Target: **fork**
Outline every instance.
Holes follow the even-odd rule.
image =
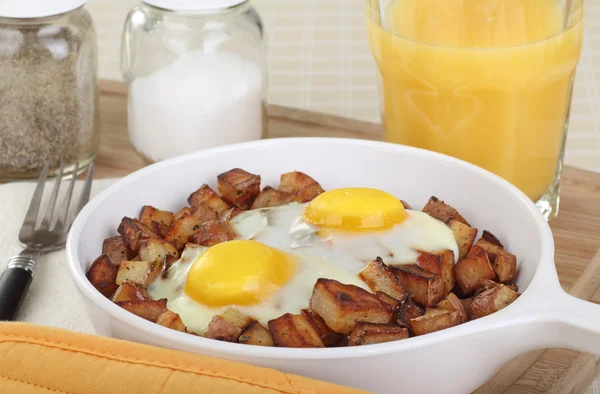
[[[18,310],[35,274],[39,255],[64,248],[69,230],[72,223],[69,219],[69,208],[73,194],[78,168],[76,164],[68,189],[65,201],[57,211],[57,200],[64,169],[64,165],[60,166],[42,221],[37,226],[44,188],[49,169],[49,163],[45,163],[40,175],[39,179],[23,223],[19,232],[18,238],[24,249],[19,255],[15,256],[9,260],[7,267],[0,278],[0,320],[13,320]],[[89,167],[87,176],[79,200],[77,210],[77,214],[89,200],[94,167],[94,162]]]

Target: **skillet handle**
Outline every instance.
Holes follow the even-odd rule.
[[[576,350],[589,353],[600,354],[600,305],[595,303],[583,300],[572,296],[563,291],[551,300],[553,304],[551,309],[556,325],[556,330],[552,334],[555,343],[554,346]]]

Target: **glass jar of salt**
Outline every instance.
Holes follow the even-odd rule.
[[[63,164],[65,173],[70,173],[77,169],[81,172],[93,159],[99,147],[96,35],[91,17],[83,7],[86,0],[0,0],[0,181],[7,181],[38,177],[41,169],[47,161],[52,175]]]
[[[247,0],[145,0],[140,4],[135,6],[128,15],[124,29],[122,51],[122,69],[129,88],[128,114],[129,136],[137,151],[149,163],[215,146],[259,139],[266,134],[266,113],[265,108],[267,68],[263,29],[260,17]]]

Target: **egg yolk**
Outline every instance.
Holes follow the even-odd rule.
[[[328,191],[317,196],[308,206],[304,214],[307,220],[312,223],[323,227],[336,228],[348,230],[364,230],[389,228],[405,219],[406,215],[405,209],[399,199],[390,194],[377,189],[365,188],[341,188]]]
[[[208,249],[198,257],[189,270],[184,289],[185,293],[197,302],[212,307],[231,305],[254,305],[269,298],[291,279],[296,269],[295,259],[285,253],[256,241],[248,240],[233,240],[218,244]]]

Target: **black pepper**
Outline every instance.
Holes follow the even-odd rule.
[[[99,144],[97,129],[98,107],[96,49],[95,34],[91,19],[87,13],[80,9],[54,20],[40,19],[40,23],[0,17],[0,178],[7,179],[35,177],[47,160],[50,164],[50,168],[55,169],[62,163],[66,166],[74,165],[78,161],[81,166],[93,159]]]

